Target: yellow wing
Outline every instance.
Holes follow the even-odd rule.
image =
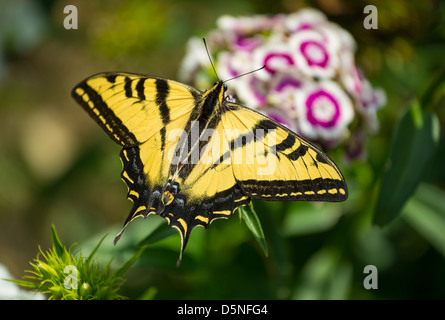
[[[201,92],[189,86],[170,80],[136,74],[111,72],[98,74],[90,77],[78,84],[72,91],[72,96],[109,135],[113,140],[125,147],[131,147],[145,142],[159,132],[165,137],[165,126],[171,122],[182,118],[190,113],[195,106],[195,99],[200,98]]]
[[[236,104],[226,103],[228,109],[222,116],[222,125],[226,128],[232,128],[235,133],[226,139],[231,144],[231,158],[234,177],[246,195],[255,199],[268,200],[296,200],[319,201],[344,201],[348,196],[346,183],[341,172],[332,160],[315,146],[280,124],[253,110]]]

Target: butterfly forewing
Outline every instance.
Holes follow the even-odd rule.
[[[72,92],[72,96],[109,135],[114,140],[123,146],[130,147],[144,142],[162,130],[171,121],[188,115],[195,106],[195,98],[201,94],[198,90],[174,81],[159,78],[127,73],[102,73],[88,78],[76,86]],[[166,106],[168,101],[171,106]]]

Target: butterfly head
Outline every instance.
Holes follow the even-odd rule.
[[[227,85],[223,83],[225,82],[221,81],[216,81],[214,84],[214,86],[221,86],[222,84],[222,87],[220,87],[223,91],[224,94],[228,89]]]
[[[228,89],[227,85],[222,81],[218,81],[216,82],[215,82],[213,87],[209,90],[208,90],[204,93],[204,97],[211,96],[212,96],[212,101],[216,100],[216,99],[220,102],[224,101],[225,97],[225,93]]]

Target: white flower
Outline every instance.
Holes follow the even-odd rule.
[[[351,57],[348,56],[348,61],[344,61],[342,70],[340,78],[342,84],[348,92],[350,94],[355,97],[359,97],[362,89],[363,83],[363,76]]]
[[[239,50],[244,51],[251,51],[260,46],[264,41],[264,37],[261,35],[256,35],[251,37],[240,35],[236,35],[234,39],[231,43],[231,49],[237,51]]]
[[[235,77],[239,75],[253,70],[252,67],[250,54],[244,51],[230,52],[225,51],[220,53],[218,57],[218,61],[216,66],[217,72],[221,80],[227,80],[231,78]]]
[[[313,139],[321,138],[330,141],[341,139],[343,134],[347,132],[347,128],[354,116],[354,111],[351,101],[347,95],[338,84],[332,81],[324,81],[319,83],[309,84],[302,90],[297,91],[295,94],[298,117],[298,122],[299,128],[304,136]]]
[[[267,30],[272,28],[283,21],[284,17],[281,15],[272,16],[262,15],[254,15],[250,16],[234,17],[225,15],[220,17],[217,21],[217,25],[219,29],[226,31],[231,31],[237,34],[249,34],[262,31]]]
[[[382,89],[378,88],[374,89],[368,79],[364,79],[362,87],[360,93],[360,102],[358,105],[361,110],[368,113],[370,112],[374,113],[382,106],[386,104],[386,94]]]
[[[42,300],[47,298],[41,293],[35,293],[20,289],[20,287],[14,283],[4,280],[7,279],[13,279],[11,274],[9,272],[6,267],[0,264],[0,300]]]
[[[295,92],[303,87],[305,80],[303,76],[299,76],[298,73],[293,72],[291,73],[281,73],[273,77],[270,82],[270,88],[267,100],[270,105],[274,106],[279,109],[283,110],[287,113],[290,118],[295,118],[297,117],[295,96]]]
[[[180,67],[179,72],[179,78],[183,81],[189,83],[193,81],[196,77],[196,74],[198,70],[210,65],[209,59],[203,46],[203,40],[196,37],[190,38],[187,44],[186,55],[183,60]]]
[[[325,15],[321,12],[315,9],[307,8],[308,9],[303,9],[291,14],[287,16],[284,23],[287,29],[291,32],[295,32],[299,31],[303,29],[313,28],[319,25],[319,24],[323,24],[328,22]]]
[[[288,72],[290,68],[295,67],[295,60],[290,49],[288,45],[284,43],[271,42],[265,45],[254,50],[253,55],[253,64],[259,67],[265,65],[264,71],[258,72],[256,76],[264,80],[268,80],[272,78],[274,74],[284,72]],[[297,71],[296,67],[295,69],[295,73]]]
[[[368,80],[364,79],[362,83],[361,89],[358,97],[356,103],[357,109],[361,114],[364,120],[366,127],[370,129],[371,132],[377,132],[379,128],[379,124],[376,111],[386,104],[386,94],[382,89],[378,88],[374,89]]]
[[[292,35],[289,40],[289,45],[292,50],[298,68],[304,73],[309,76],[327,78],[333,77],[339,64],[339,61],[337,53],[340,44],[338,38],[325,39],[321,34],[315,31],[309,29],[307,30],[302,30],[299,32]]]
[[[261,107],[267,105],[268,84],[267,82],[254,76],[248,77],[241,77],[230,82],[229,88],[232,87],[235,92],[234,94],[241,103],[253,109]]]

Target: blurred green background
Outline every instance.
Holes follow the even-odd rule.
[[[331,153],[344,172],[350,191],[350,198],[343,204],[282,203],[255,202],[255,209],[260,219],[269,249],[267,257],[236,213],[231,219],[216,221],[207,231],[199,227],[193,231],[181,267],[175,268],[180,246],[179,234],[154,242],[124,276],[126,280],[121,293],[132,299],[151,297],[161,299],[445,299],[445,146],[442,131],[428,151],[423,143],[411,144],[407,132],[416,133],[415,129],[396,129],[403,115],[414,99],[421,99],[421,108],[410,113],[433,111],[443,129],[445,118],[444,97],[445,1],[299,1],[295,0],[267,1],[244,1],[232,0],[208,2],[203,0],[125,1],[24,1],[0,0],[0,263],[6,266],[15,278],[21,278],[40,248],[45,249],[51,245],[50,226],[54,224],[63,243],[87,254],[104,235],[108,234],[98,253],[98,259],[120,266],[137,250],[136,244],[164,220],[156,215],[131,224],[116,247],[111,243],[132,206],[126,198],[127,187],[120,179],[121,164],[118,156],[119,148],[70,97],[72,87],[88,76],[102,71],[125,71],[142,73],[175,79],[190,36],[203,36],[214,27],[216,19],[221,15],[290,13],[307,6],[321,10],[332,20],[352,33],[358,44],[356,60],[374,86],[384,88],[388,98],[387,106],[379,111],[380,132],[369,140],[366,160],[341,164],[341,157]],[[402,158],[413,160],[399,169],[399,178],[415,187],[399,203],[404,209],[392,220],[375,211],[381,188],[387,196],[392,193],[391,183],[383,183],[391,150]],[[66,30],[63,26],[64,8],[69,3],[78,8],[78,30]],[[365,30],[363,7],[373,3],[378,9],[378,30]],[[378,272],[378,289],[364,289],[365,265],[376,265]],[[414,148],[406,154],[401,139]],[[413,182],[408,182],[412,175],[419,177]],[[421,157],[431,153],[432,160]],[[425,171],[416,163],[424,163]]]

